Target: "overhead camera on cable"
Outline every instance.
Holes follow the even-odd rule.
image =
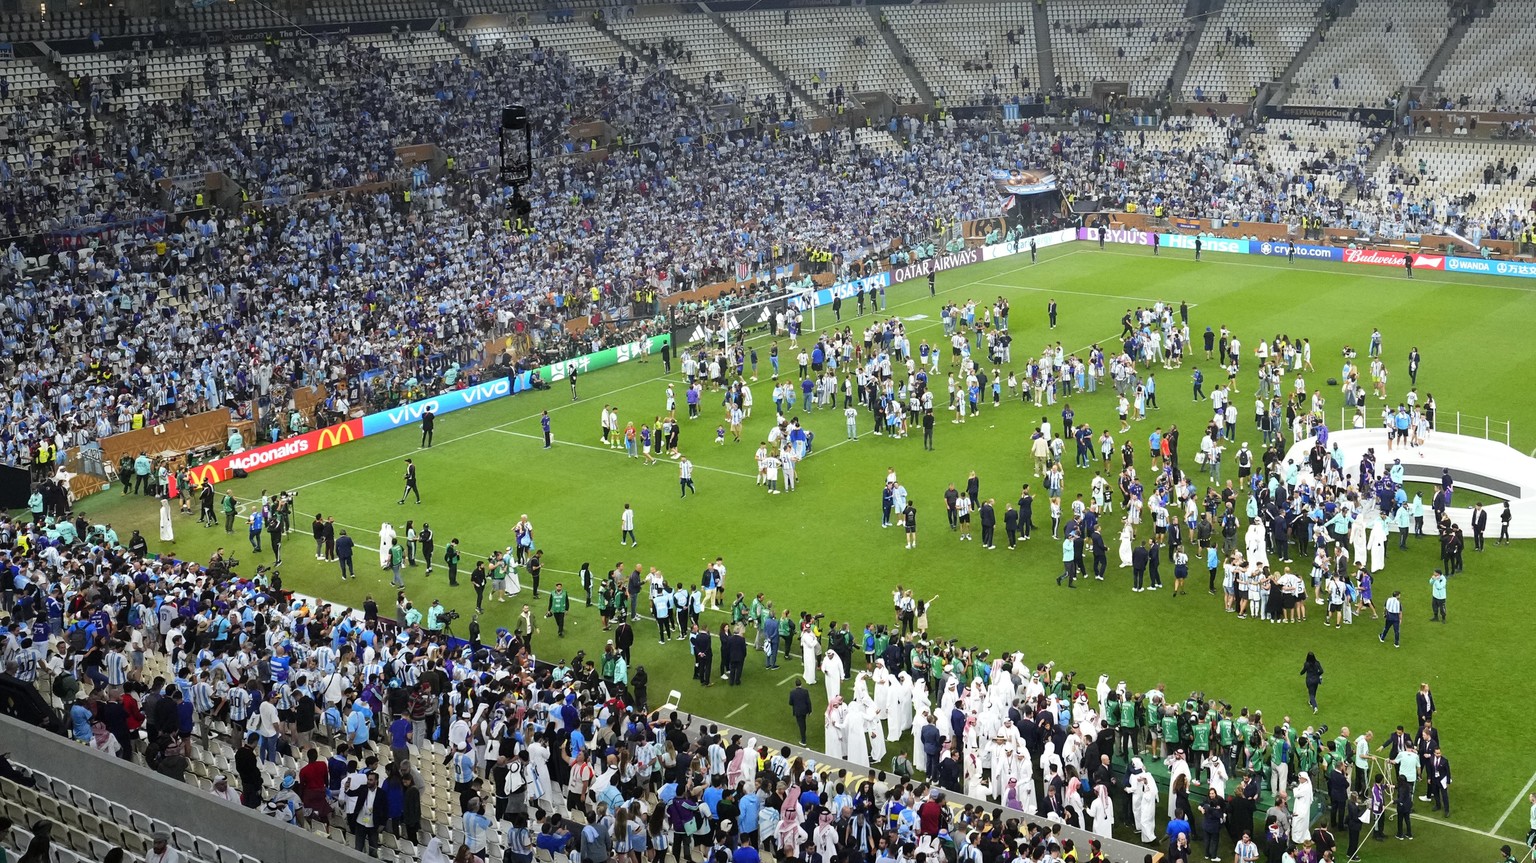
[[[503,182],[512,187],[512,195],[508,203],[508,214],[511,219],[517,220],[526,219],[531,213],[531,202],[521,193],[521,187],[531,181],[532,169],[531,146],[531,131],[527,107],[520,105],[513,105],[502,108],[499,134],[500,154],[500,175]]]

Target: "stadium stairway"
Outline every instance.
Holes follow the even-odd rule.
[[[638,61],[643,66],[649,66],[648,56],[637,46],[625,38],[621,34],[610,27],[606,19],[597,19],[590,24],[593,28],[607,37],[622,48],[632,61]],[[708,95],[701,87],[683,76],[678,75],[674,78],[681,83],[684,88],[693,93],[707,97]]]
[[[1419,88],[1429,88],[1435,83],[1444,68],[1456,51],[1471,24],[1469,20],[1457,19],[1448,31],[1445,38],[1420,77],[1415,86]],[[1487,12],[1480,12],[1479,17],[1485,16]]]
[[[1192,63],[1208,19],[1219,10],[1222,0],[1187,0],[1184,14],[1187,27],[1183,44],[1177,58],[1168,83],[1169,98],[1174,98],[1183,91],[1184,82]]]
[[[1050,18],[1045,0],[1038,0],[1033,5],[1033,27],[1039,78],[1038,89],[1047,93],[1054,92],[1055,76],[1050,25]]]
[[[1320,17],[1308,39],[1295,54],[1275,87],[1270,89],[1267,105],[1280,106],[1288,101],[1297,74],[1319,45],[1325,38],[1331,22]],[[1357,5],[1357,0],[1344,0],[1340,7],[1337,18],[1342,18],[1352,13]]]
[[[705,2],[698,2],[697,6],[703,12],[733,41],[753,59],[772,72],[794,96],[824,115],[829,113],[827,105],[813,96],[798,84],[780,67],[740,32],[729,24],[720,14],[712,9]]]
[[[900,40],[891,27],[885,24],[879,7],[867,7],[868,13],[875,22],[876,28],[892,53],[897,59],[904,73],[922,102],[928,105],[934,104],[935,96],[914,63],[907,61],[913,55]],[[899,101],[899,94],[890,94]]]
[[[31,62],[47,73],[54,82],[67,93],[73,91],[73,83],[62,65],[56,61],[53,50],[46,42],[38,41],[32,43],[38,52],[37,56],[30,58]]]

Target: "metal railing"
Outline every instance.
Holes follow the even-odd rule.
[[[1436,411],[1433,431],[1478,437],[1495,442],[1501,442],[1508,446],[1513,446],[1512,421],[1495,419],[1489,416],[1456,412]],[[1355,421],[1357,416],[1363,416],[1363,423],[1360,428],[1372,429],[1381,427],[1379,413],[1374,415],[1367,409],[1361,414],[1362,408],[1340,408],[1340,422],[1335,430],[1348,430],[1356,428]]]

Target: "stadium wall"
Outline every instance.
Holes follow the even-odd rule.
[[[0,736],[14,761],[103,796],[157,819],[268,863],[365,863],[373,859],[349,848],[206,793],[138,765],[104,755],[64,737],[44,732],[0,713]]]

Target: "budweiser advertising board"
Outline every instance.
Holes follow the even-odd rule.
[[[1345,249],[1343,259],[1346,263],[1385,266],[1402,267],[1407,253],[1369,249]],[[1419,254],[1413,254],[1413,265],[1415,269],[1444,270],[1445,257]]]

